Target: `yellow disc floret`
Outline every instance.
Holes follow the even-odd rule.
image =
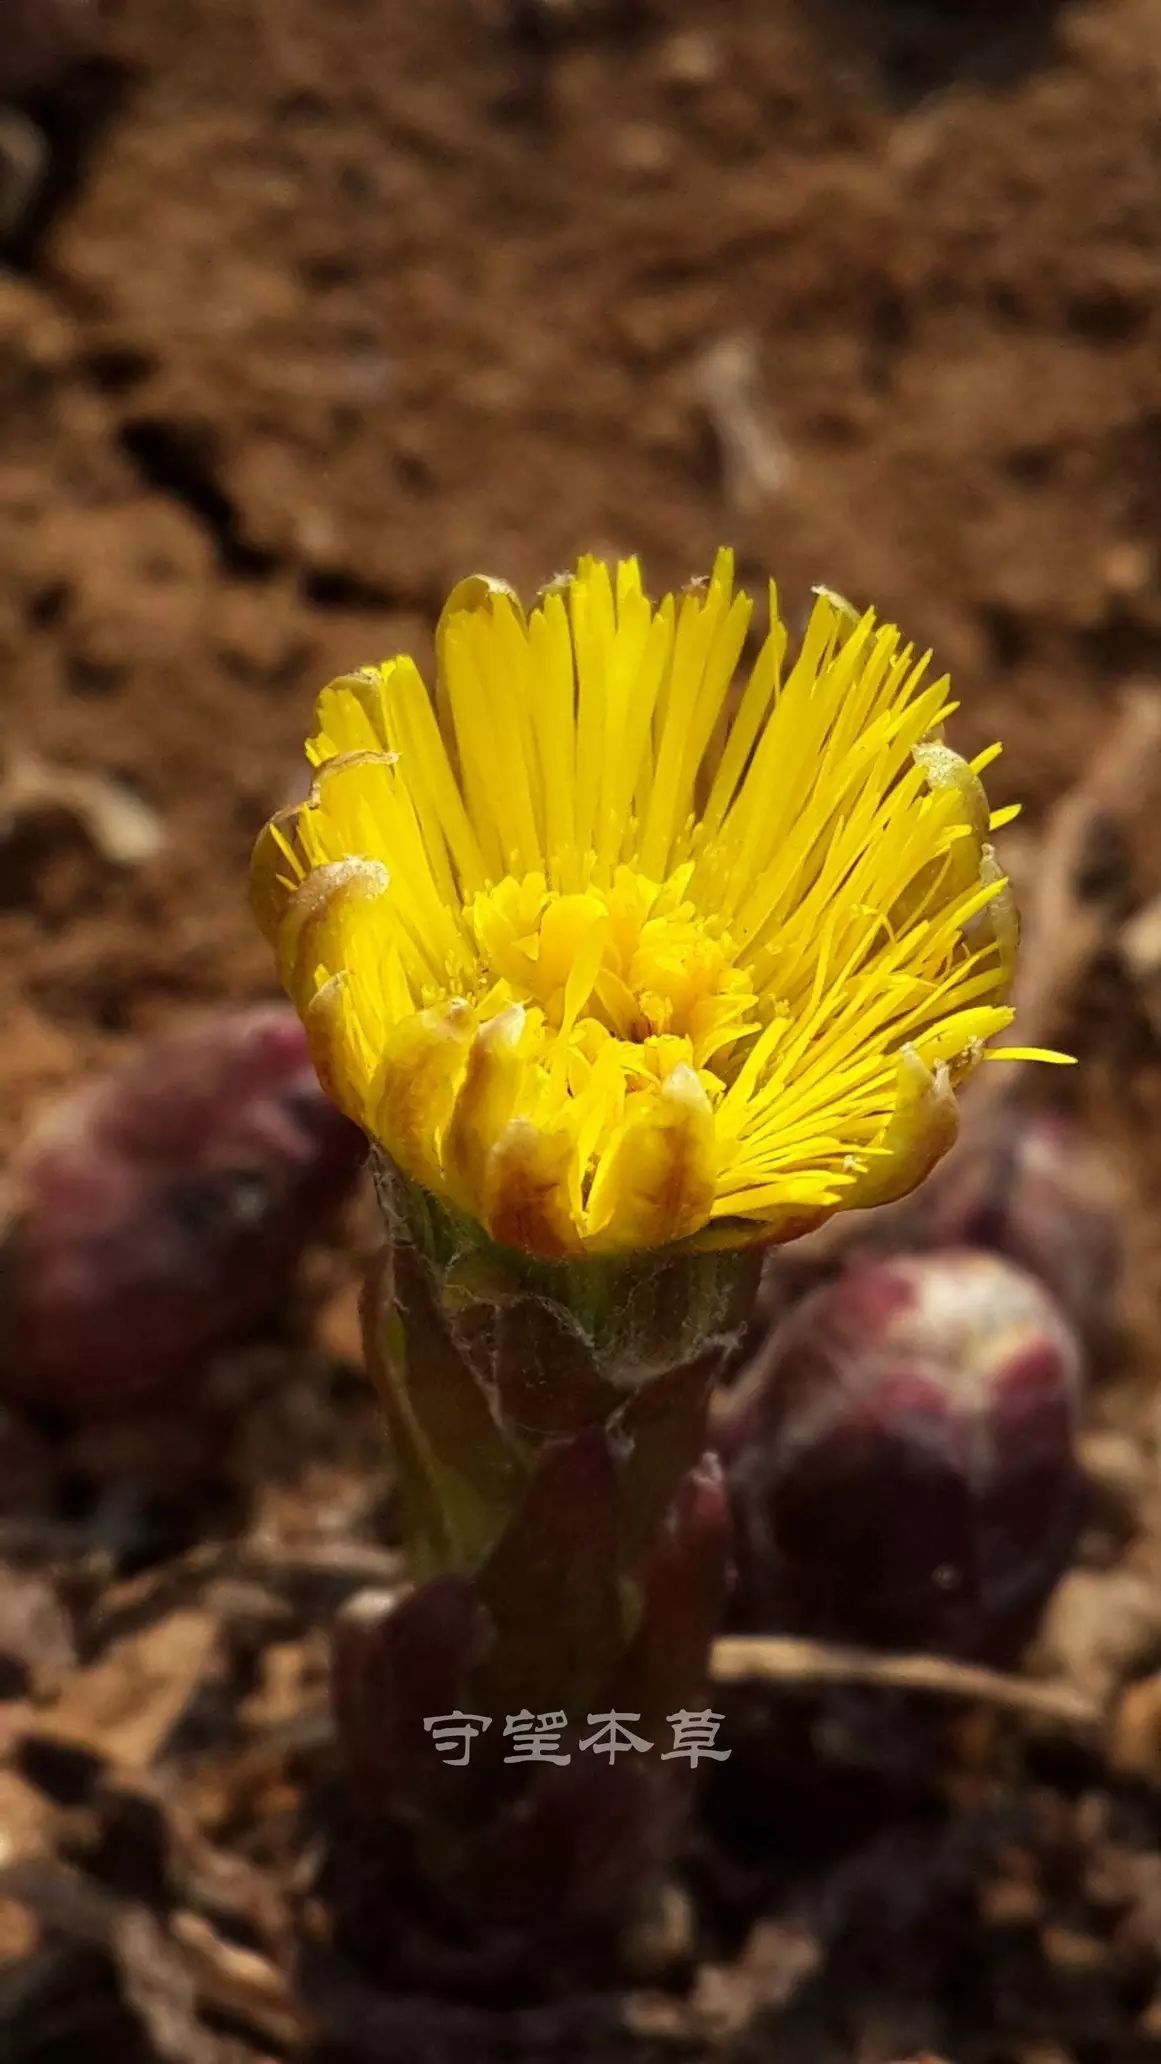
[[[942,742],[950,692],[894,630],[821,591],[792,666],[772,587],[769,629],[743,685],[733,685],[753,611],[723,551],[709,582],[651,605],[633,559],[613,569],[588,559],[525,614],[508,588],[477,576],[454,590],[439,624],[434,694],[407,657],[340,679],[322,692],[308,754],[318,771],[309,802],[269,824],[254,854],[254,897],[330,1093],[407,1174],[509,1245],[549,1257],[647,1248],[686,1238],[785,1239],[843,1208],[894,1198],[915,1185],[955,1137],[955,1087],[1007,1023],[1017,921],[987,836],[994,827],[978,775],[993,753],[967,765]]]

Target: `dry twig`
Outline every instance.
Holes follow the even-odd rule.
[[[1022,945],[1012,997],[1021,1044],[1039,1044],[1051,1037],[1053,1024],[1107,935],[1111,915],[1107,893],[1095,892],[1084,878],[1100,837],[1126,823],[1156,785],[1161,768],[1161,693],[1143,684],[1124,691],[1118,716],[1086,774],[1067,792],[1050,815],[1037,855],[1024,914]],[[973,1080],[972,1105],[1003,1091],[1002,1070],[989,1067]]]
[[[752,515],[785,490],[792,465],[784,442],[774,425],[762,393],[757,351],[752,337],[733,332],[718,339],[699,356],[694,369],[695,384],[720,448],[724,494],[728,506],[742,515]]]
[[[948,1700],[983,1704],[1087,1738],[1099,1732],[1103,1717],[1102,1707],[1061,1684],[1040,1683],[935,1656],[879,1654],[792,1636],[727,1636],[716,1641],[711,1656],[711,1678],[716,1685],[748,1684],[776,1688],[874,1687],[919,1693]]]
[[[0,774],[0,836],[6,836],[28,819],[59,811],[76,821],[98,853],[112,865],[134,868],[154,859],[165,843],[165,832],[159,816],[147,802],[103,772],[66,767],[24,750],[10,752]]]

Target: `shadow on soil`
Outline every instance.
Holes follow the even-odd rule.
[[[1003,86],[1052,57],[1062,0],[944,0],[822,0],[821,7],[812,2],[810,11],[830,35],[836,34],[875,62],[892,97],[905,104],[961,78]]]

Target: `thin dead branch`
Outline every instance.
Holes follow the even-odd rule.
[[[728,1636],[716,1641],[711,1656],[711,1677],[715,1685],[756,1685],[773,1689],[845,1687],[865,1687],[918,1693],[949,1701],[982,1704],[1088,1739],[1100,1732],[1103,1708],[1064,1685],[1037,1682],[935,1656],[879,1654],[792,1636]]]
[[[46,760],[28,750],[10,752],[0,775],[0,837],[7,836],[30,818],[60,811],[78,824],[97,852],[112,865],[131,869],[154,859],[165,843],[165,831],[159,816],[147,802],[102,772],[68,767]]]
[[[774,425],[762,389],[757,349],[752,337],[733,332],[718,339],[699,356],[694,369],[695,385],[719,445],[726,506],[744,516],[754,515],[786,489],[792,467],[786,444]]]
[[[1123,691],[1119,714],[1089,769],[1061,800],[1048,819],[1030,877],[1025,902],[1021,951],[1012,996],[1020,1044],[1039,1044],[1051,1039],[1053,1026],[1107,935],[1113,918],[1109,896],[1087,880],[1101,840],[1125,825],[1158,784],[1161,767],[1161,690],[1139,684]],[[1005,1089],[1001,1068],[984,1068],[974,1080],[969,1100],[973,1106]]]

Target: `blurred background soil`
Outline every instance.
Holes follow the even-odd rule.
[[[641,553],[654,588],[684,581],[732,539],[748,581],[774,572],[793,621],[819,581],[896,619],[954,674],[965,750],[1004,738],[992,799],[1026,801],[1024,844],[1101,747],[1126,684],[1161,684],[1161,25],[1156,0],[521,0],[122,0],[93,52],[12,91],[47,144],[47,169],[0,266],[0,1149],[59,1087],[195,1008],[270,994],[270,961],[245,902],[247,853],[262,818],[302,785],[300,750],[313,693],[330,675],[405,647],[423,655],[446,588],[476,568],[533,589],[585,550]],[[10,1740],[117,1642],[192,1616],[174,1652],[203,1659],[146,1754],[162,1772],[135,1790],[89,1708],[79,1748],[10,1773],[9,1815],[35,1818],[40,1893],[0,1895],[18,1987],[7,1995],[18,2057],[255,2058],[310,2046],[315,2022],[277,1988],[305,1874],[293,1766],[300,1712],[318,1708],[326,1618],[343,1586],[376,1572],[377,1431],[356,1370],[348,1267],[332,1259],[322,1333],[256,1345],[238,1382],[253,1407],[230,1468],[251,1499],[241,1535],[214,1520],[245,1566],[154,1562],[145,1577],[70,1563],[24,1551],[19,1572],[65,1620],[57,1663],[17,1672]],[[642,1994],[635,2025],[575,2001],[559,2024],[507,2013],[485,2028],[427,1977],[371,2038],[367,2000],[332,1997],[320,2056],[715,2054],[883,2059],[938,2042],[974,2057],[1143,2059],[1161,2045],[1161,1910],[1155,1798],[1161,1751],[1145,1721],[1126,1780],[1110,1780],[1107,1745],[955,1735],[954,1772],[892,1816],[847,1774],[806,1795],[824,1830],[804,1919],[788,1828],[756,1838],[762,1783],[724,1795],[696,1877],[717,1930],[686,2007]],[[1051,1034],[1084,1064],[1046,1089],[1087,1121],[1129,1184],[1132,1255],[1123,1344],[1095,1390],[1091,1433],[1106,1500],[1086,1538],[1063,1674],[1100,1692],[1161,1665],[1154,1370],[1161,1331],[1161,1097],[1155,996],[1126,970],[1115,927]],[[1161,892],[1161,796],[1156,787],[1093,859],[1118,924]],[[132,865],[76,812],[28,806],[29,764],[100,775],[150,829]],[[185,1960],[161,2009],[147,1982],[178,1942]],[[1115,1655],[1113,1581],[1139,1618]],[[801,1738],[825,1762],[828,1735],[816,1714]]]

